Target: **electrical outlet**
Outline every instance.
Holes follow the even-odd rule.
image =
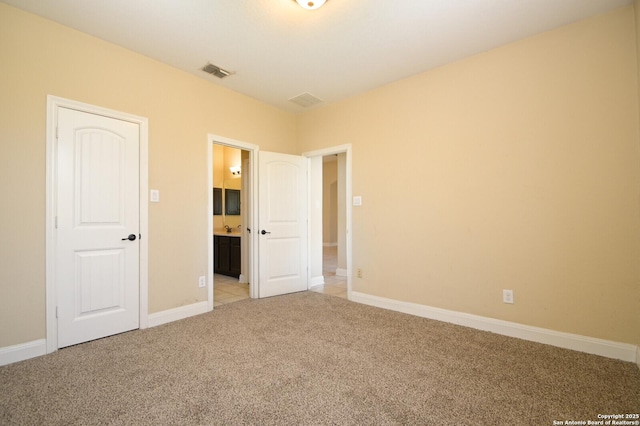
[[[503,289],[503,301],[504,303],[513,304],[514,302],[514,297],[513,290],[511,290]]]
[[[199,278],[199,282],[198,284],[200,288],[205,287],[206,287],[206,277],[204,276],[200,276]]]
[[[363,278],[363,273],[361,268],[358,268],[357,271],[357,278]]]

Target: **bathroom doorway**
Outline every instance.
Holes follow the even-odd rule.
[[[212,290],[209,297],[213,307],[246,299],[251,298],[251,249],[252,245],[250,227],[252,214],[251,205],[251,151],[229,141],[210,137],[210,184],[211,202],[210,275],[212,279]]]

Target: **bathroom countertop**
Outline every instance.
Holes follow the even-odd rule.
[[[241,237],[241,233],[239,232],[233,232],[229,233],[225,231],[214,231],[214,235],[217,236],[222,236],[237,237]]]

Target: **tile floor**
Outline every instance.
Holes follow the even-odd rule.
[[[337,247],[323,247],[323,273],[325,284],[323,285],[313,287],[309,290],[347,299],[347,276],[336,276],[335,272],[337,268]]]
[[[335,271],[337,267],[337,247],[324,247],[323,252],[323,273],[326,284],[314,287],[309,290],[333,296],[347,298],[347,277],[336,276]],[[240,284],[236,278],[215,274],[214,277],[214,307],[233,302],[249,298],[249,284]]]
[[[243,284],[239,283],[237,278],[227,276],[218,274],[214,274],[214,307],[233,302],[249,298],[249,284]]]

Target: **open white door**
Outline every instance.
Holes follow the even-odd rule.
[[[57,289],[58,347],[63,347],[134,329],[139,327],[140,197],[139,157],[140,137],[140,124],[59,107],[57,124],[56,201],[55,259],[55,278]]]
[[[260,151],[259,156],[259,272],[259,294],[260,298],[308,290],[307,264],[308,260],[307,228],[308,182],[308,159],[304,157],[270,152]]]

